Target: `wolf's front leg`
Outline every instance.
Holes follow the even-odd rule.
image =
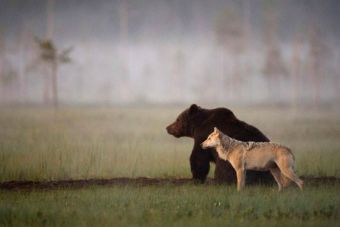
[[[241,168],[242,169],[238,169],[236,170],[237,180],[237,190],[239,191],[244,187],[245,183],[245,170]]]

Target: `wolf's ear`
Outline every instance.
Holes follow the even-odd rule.
[[[195,104],[192,104],[189,109],[189,115],[191,115],[197,113],[199,111],[200,107]]]
[[[214,127],[214,131],[215,133],[219,133],[221,131],[216,127]]]

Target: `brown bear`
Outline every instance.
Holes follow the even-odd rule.
[[[208,136],[213,131],[214,127],[218,128],[224,133],[235,139],[242,141],[268,142],[269,140],[262,132],[255,127],[244,122],[236,118],[232,111],[226,108],[206,109],[200,107],[193,103],[189,108],[183,111],[177,118],[175,122],[166,127],[167,132],[177,138],[182,137],[189,137],[194,139],[194,144],[190,159],[190,163],[192,175],[195,181],[204,182],[209,172],[210,166],[210,162],[214,162],[216,165],[214,176],[218,182],[223,182],[232,183],[236,182],[235,172],[230,163],[219,158],[215,150],[211,148],[208,152],[202,149],[200,145]],[[252,183],[275,183],[269,171],[262,172],[258,171],[247,171],[247,184]]]

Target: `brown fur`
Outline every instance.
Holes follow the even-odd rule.
[[[278,144],[267,142],[244,142],[236,140],[222,133],[215,127],[214,130],[202,144],[202,149],[211,148],[215,148],[220,158],[224,160],[229,161],[236,172],[237,176],[237,187],[239,191],[244,187],[246,175],[244,171],[252,169],[252,170],[265,171],[269,170],[272,174],[278,185],[280,191],[285,184],[283,179],[287,178],[295,182],[302,191],[303,187],[303,182],[294,172],[294,157],[289,148]]]
[[[215,174],[215,179],[220,182],[226,182],[231,183],[236,182],[236,174],[230,163],[219,158],[214,149],[208,149],[208,152],[204,151],[203,150],[200,145],[207,137],[212,130],[214,126],[219,128],[225,133],[241,141],[269,141],[269,139],[259,130],[253,126],[246,123],[236,118],[233,112],[225,108],[205,109],[194,104],[182,112],[177,118],[175,122],[166,127],[167,132],[177,138],[182,137],[189,137],[194,139],[194,144],[190,158],[190,163],[193,179],[204,182],[208,173],[209,173],[210,166],[209,162],[213,162],[216,163]],[[274,182],[274,180],[269,172],[247,171],[247,183],[263,183]]]

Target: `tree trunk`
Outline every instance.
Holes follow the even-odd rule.
[[[44,78],[44,83],[43,87],[44,85],[43,97],[43,101],[45,105],[48,105],[50,97],[49,96],[49,90],[50,92],[49,85],[49,78],[50,80],[49,74],[45,74],[43,80]]]
[[[53,62],[51,67],[52,69],[52,93],[53,101],[53,105],[55,109],[58,108],[58,90],[57,85],[58,87],[57,81],[58,83],[57,78],[57,63],[55,62]]]

